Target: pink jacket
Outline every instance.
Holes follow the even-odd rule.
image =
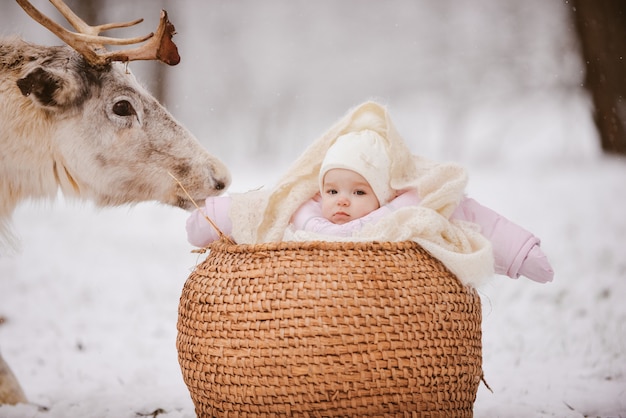
[[[481,205],[472,198],[464,198],[450,218],[473,222],[481,227],[481,233],[492,242],[495,262],[495,273],[517,278],[521,275],[538,282],[545,283],[553,280],[553,270],[547,258],[539,247],[541,241],[531,233],[492,210]],[[400,195],[386,205],[359,219],[340,225],[332,223],[322,216],[320,203],[315,197],[304,203],[293,216],[291,221],[295,228],[335,236],[349,236],[367,223],[375,222],[385,215],[402,207],[418,205],[421,200],[415,191],[409,191]],[[229,236],[232,232],[232,223],[228,215],[231,203],[230,196],[208,197],[201,211],[196,209],[188,219],[186,225],[188,240],[193,246],[204,247],[218,239],[218,234],[204,217],[207,216],[213,220],[223,233]]]

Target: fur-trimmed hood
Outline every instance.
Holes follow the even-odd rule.
[[[319,191],[318,176],[322,161],[328,149],[338,137],[346,133],[366,129],[375,131],[383,138],[391,161],[390,176],[390,187],[399,192],[416,188],[421,199],[420,207],[410,207],[397,210],[374,225],[369,225],[359,234],[348,239],[386,241],[414,240],[442,262],[465,283],[474,285],[493,274],[493,256],[490,242],[479,233],[475,225],[464,222],[448,221],[451,215],[463,197],[467,179],[466,170],[455,164],[434,162],[412,154],[406,143],[396,130],[385,107],[375,102],[366,102],[351,110],[324,134],[313,142],[292,165],[271,190],[234,194],[230,215],[233,222],[233,237],[237,243],[258,243],[285,240],[339,240],[335,237],[320,236],[302,231],[295,233],[289,229],[290,218],[299,207]]]

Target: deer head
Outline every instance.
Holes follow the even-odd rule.
[[[78,32],[67,31],[43,15],[26,0],[16,0],[29,14],[68,43],[71,47],[50,47],[30,44],[14,37],[0,39],[0,212],[0,222],[8,217],[17,203],[24,198],[54,197],[59,187],[65,194],[92,200],[101,205],[115,205],[152,200],[187,209],[193,209],[193,203],[170,175],[176,176],[196,201],[222,193],[230,184],[230,175],[226,167],[202,147],[194,136],[189,132],[139,84],[124,64],[131,60],[156,59],[172,65],[179,61],[177,50],[171,39],[175,29],[163,11],[157,33],[138,38],[115,40],[97,35],[103,30],[133,25],[140,21],[89,26],[80,19],[60,0],[50,0]],[[125,45],[143,41],[139,47],[118,51],[107,51],[103,45]]]

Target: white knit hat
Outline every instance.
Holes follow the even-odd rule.
[[[332,169],[339,168],[351,170],[363,176],[369,184],[377,198],[381,206],[389,202],[395,194],[390,185],[390,162],[383,138],[376,132],[369,130],[360,130],[362,131],[350,132],[338,137],[327,151],[321,166],[319,174],[320,189],[322,189],[325,174]]]

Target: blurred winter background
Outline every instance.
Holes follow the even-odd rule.
[[[626,160],[601,154],[589,95],[582,87],[585,71],[572,18],[572,5],[560,0],[442,0],[193,1],[99,0],[97,23],[146,18],[139,27],[113,33],[118,36],[141,35],[156,28],[159,8],[166,8],[176,28],[181,62],[176,68],[133,62],[129,68],[207,148],[232,168],[234,192],[270,185],[307,145],[353,106],[371,98],[388,105],[393,120],[415,153],[463,164],[470,171],[469,195],[539,235],[556,271],[555,282],[546,285],[496,276],[483,290],[483,350],[485,377],[493,392],[481,385],[474,408],[476,417],[539,417],[626,416],[626,237]],[[21,239],[21,252],[0,258],[0,348],[34,404],[0,408],[0,417],[130,417],[141,416],[190,417],[195,415],[178,367],[175,348],[177,303],[185,279],[201,258],[191,253],[184,233],[185,212],[148,202],[131,208],[97,209],[88,203],[67,202],[60,197],[56,203],[26,203],[16,211],[14,226]],[[60,42],[37,25],[13,2],[4,1],[0,20],[2,34],[20,34],[29,41],[52,45]],[[38,0],[33,3],[61,21],[48,2]],[[91,2],[66,1],[78,11]]]

